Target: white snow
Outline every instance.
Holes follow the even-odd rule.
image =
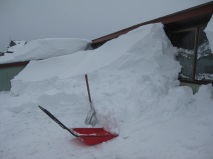
[[[0,63],[8,63],[24,61],[45,59],[52,57],[65,55],[74,53],[81,50],[86,50],[87,48],[91,42],[90,40],[79,39],[71,38],[51,38],[47,39],[40,39],[31,41],[21,47],[16,48],[12,54],[8,54],[0,58]]]
[[[111,159],[127,159],[131,158],[136,159],[151,159],[155,158],[162,159],[212,159],[213,155],[213,89],[211,85],[205,85],[201,86],[198,92],[194,96],[190,87],[183,86],[179,86],[178,75],[181,67],[174,57],[176,52],[164,32],[162,24],[151,24],[139,28],[108,42],[101,47],[95,50],[77,52],[73,54],[48,59],[40,61],[33,61],[17,76],[12,81],[12,87],[11,92],[4,92],[0,93],[0,158],[9,159],[14,158],[18,159],[29,158],[33,159],[42,158],[50,158],[54,159],[65,158],[92,159],[96,158],[100,159],[104,158]],[[118,132],[119,136],[107,142],[94,146],[87,146],[61,128],[56,124],[39,109],[36,105],[41,105],[50,111],[68,127],[88,127],[83,123],[89,110],[89,105],[84,77],[84,73],[88,73],[92,99],[100,122],[98,126],[103,127],[110,131]]]
[[[213,16],[212,16],[207,26],[204,31],[205,31],[206,34],[209,41],[209,44],[212,51],[213,49]]]
[[[26,41],[13,41],[16,45],[13,46],[8,48],[7,51],[14,52],[15,52],[23,47],[26,43]]]

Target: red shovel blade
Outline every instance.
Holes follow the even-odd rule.
[[[72,128],[71,130],[78,134],[79,136],[78,138],[86,144],[89,145],[95,145],[109,140],[119,135],[115,134],[113,134],[107,131],[102,128]]]

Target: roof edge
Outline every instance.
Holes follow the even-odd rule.
[[[118,37],[119,36],[139,27],[147,24],[161,22],[164,24],[166,24],[171,23],[176,21],[185,20],[193,17],[202,16],[206,15],[213,14],[213,2],[209,2],[207,3],[206,3],[196,6],[190,8],[177,12],[161,17],[151,20],[141,23],[137,24],[132,26],[118,31],[104,36],[100,37],[96,39],[92,40],[92,45],[95,44],[101,43]]]

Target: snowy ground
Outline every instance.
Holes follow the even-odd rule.
[[[15,158],[18,159],[29,158],[33,159],[44,158],[61,159],[59,158],[100,159],[104,158],[111,159],[151,159],[155,158],[162,159],[213,159],[213,90],[211,85],[201,86],[199,91],[194,95],[189,87],[184,86],[180,87],[177,79],[180,66],[174,57],[176,52],[164,33],[162,24],[152,24],[140,28],[118,38],[110,41],[98,49],[91,51],[82,51],[69,55],[47,59],[42,61],[33,61],[17,76],[13,79],[11,92],[0,92],[0,158],[7,159]],[[50,111],[68,127],[86,127],[84,121],[89,110],[89,105],[84,77],[84,73],[88,73],[92,99],[96,109],[99,121],[99,126],[105,128],[110,131],[119,132],[119,136],[107,142],[94,146],[89,146],[85,145],[56,124],[39,109],[36,105],[41,105]]]

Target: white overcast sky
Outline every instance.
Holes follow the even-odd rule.
[[[10,40],[24,40],[28,41],[41,38],[80,38],[92,40],[99,37],[122,29],[142,22],[163,16],[185,9],[211,1],[212,0],[0,0],[0,51],[4,51],[8,45]]]

